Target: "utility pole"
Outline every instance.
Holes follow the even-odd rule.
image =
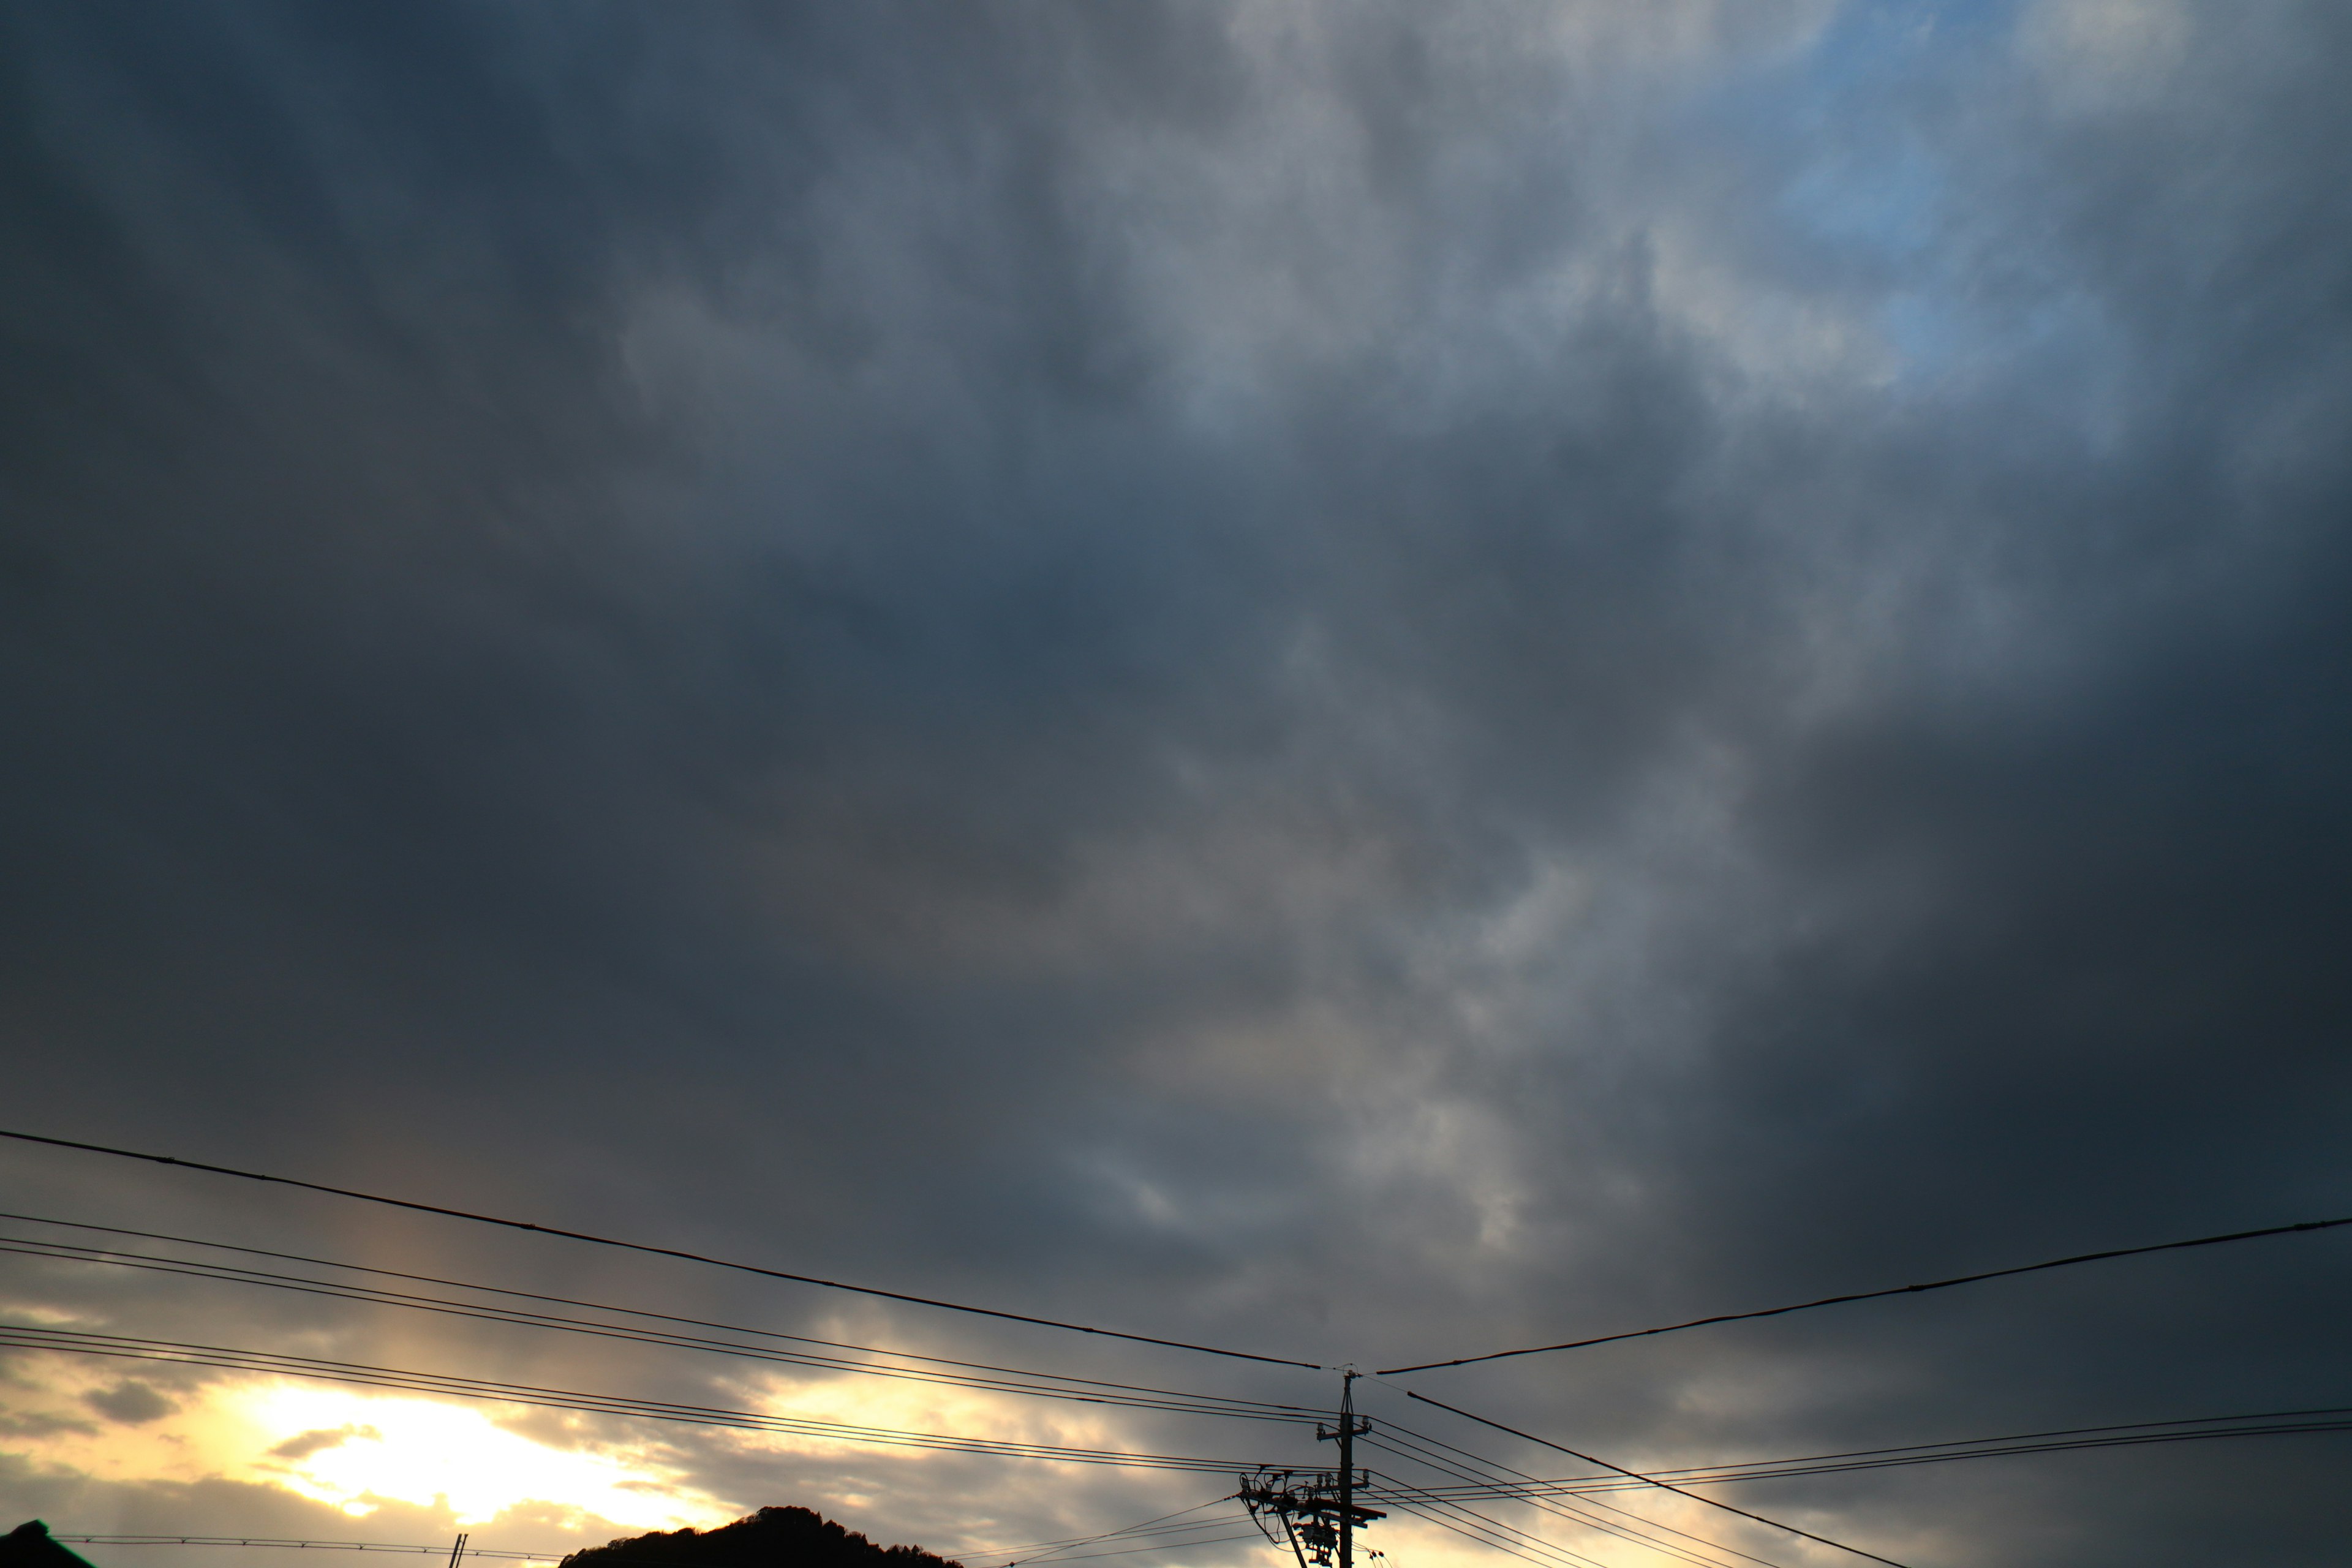
[[[1360,1374],[1346,1368],[1338,1425],[1332,1428],[1317,1422],[1317,1438],[1338,1443],[1339,1468],[1294,1482],[1292,1471],[1260,1470],[1255,1477],[1243,1477],[1240,1496],[1262,1531],[1278,1544],[1290,1544],[1300,1568],[1353,1568],[1355,1526],[1385,1517],[1382,1511],[1361,1507],[1355,1502],[1355,1491],[1364,1479],[1354,1468],[1353,1439],[1370,1431],[1370,1422],[1353,1415],[1352,1383]],[[1280,1538],[1265,1528],[1266,1516],[1278,1521],[1283,1529]]]
[[[1337,1429],[1327,1432],[1318,1422],[1317,1429],[1318,1441],[1337,1441],[1339,1457],[1338,1496],[1339,1568],[1353,1568],[1353,1532],[1357,1511],[1353,1499],[1357,1478],[1353,1466],[1352,1439],[1370,1431],[1369,1419],[1359,1424],[1352,1408],[1352,1384],[1360,1374],[1352,1369],[1343,1370],[1343,1394]]]

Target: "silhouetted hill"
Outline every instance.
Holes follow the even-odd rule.
[[[92,1568],[88,1561],[50,1539],[46,1523],[37,1520],[25,1522],[0,1539],[0,1568]]]
[[[706,1532],[690,1529],[671,1532],[656,1532],[578,1552],[563,1559],[564,1568],[960,1568],[959,1564],[916,1547],[900,1545],[884,1548],[802,1507],[769,1507],[728,1525]]]

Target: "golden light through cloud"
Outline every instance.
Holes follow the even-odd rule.
[[[444,1500],[460,1524],[482,1524],[523,1503],[551,1503],[647,1531],[719,1522],[730,1516],[723,1504],[684,1489],[623,1446],[557,1448],[501,1426],[484,1408],[281,1383],[252,1385],[228,1394],[223,1400],[250,1429],[270,1439],[244,1462],[247,1479],[264,1479],[358,1516],[373,1510],[374,1499],[428,1505]]]
[[[485,1524],[517,1508],[647,1531],[722,1523],[740,1510],[678,1480],[646,1447],[587,1437],[569,1446],[548,1443],[500,1423],[517,1411],[276,1379],[226,1380],[152,1398],[162,1414],[132,1424],[68,1420],[136,1381],[92,1377],[89,1369],[53,1362],[39,1387],[51,1409],[44,1430],[11,1443],[23,1457],[46,1469],[115,1481],[226,1479],[278,1488],[361,1520],[388,1502],[447,1510],[460,1526]]]

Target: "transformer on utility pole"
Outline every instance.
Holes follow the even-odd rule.
[[[1317,1423],[1317,1438],[1338,1443],[1338,1468],[1294,1480],[1295,1471],[1268,1469],[1243,1479],[1240,1497],[1263,1531],[1292,1547],[1299,1568],[1354,1568],[1354,1533],[1357,1524],[1386,1517],[1382,1511],[1360,1507],[1354,1500],[1357,1489],[1367,1482],[1353,1465],[1353,1439],[1370,1431],[1370,1420],[1357,1418],[1352,1408],[1352,1382],[1360,1374],[1344,1370],[1342,1399],[1336,1427]],[[1283,1534],[1277,1538],[1265,1524],[1268,1517],[1279,1521]]]

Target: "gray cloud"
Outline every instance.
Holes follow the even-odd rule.
[[[146,1384],[126,1379],[105,1390],[92,1390],[82,1394],[83,1403],[110,1421],[133,1426],[154,1422],[176,1410],[176,1404]]]
[[[341,1446],[355,1437],[380,1440],[382,1435],[374,1427],[347,1424],[341,1427],[310,1429],[273,1446],[268,1451],[270,1456],[298,1462],[322,1451]]]
[[[2137,1241],[2342,1212],[2346,496],[2345,24],[2317,5],[2227,27],[2193,7],[2054,1],[1890,16],[1843,6],[910,8],[892,17],[774,11],[62,11],[8,23],[0,695],[11,1121],[1280,1354],[1386,1365]],[[1660,1465],[2334,1401],[2344,1248],[2322,1237],[1454,1375],[1463,1404]],[[1781,1482],[1752,1492],[1912,1562],[2326,1561],[2327,1436]],[[1128,1376],[1125,1358],[454,1235],[14,1152],[7,1170],[55,1212],[386,1262]],[[703,1397],[714,1371],[484,1329],[28,1263],[11,1296],[156,1334],[169,1322],[379,1362]],[[1198,1500],[1107,1478],[1060,1492],[958,1458],[773,1461],[675,1432],[675,1464],[730,1500],[823,1505],[881,1540],[1066,1533]],[[1137,1421],[1137,1442],[1217,1446],[1220,1429]]]

